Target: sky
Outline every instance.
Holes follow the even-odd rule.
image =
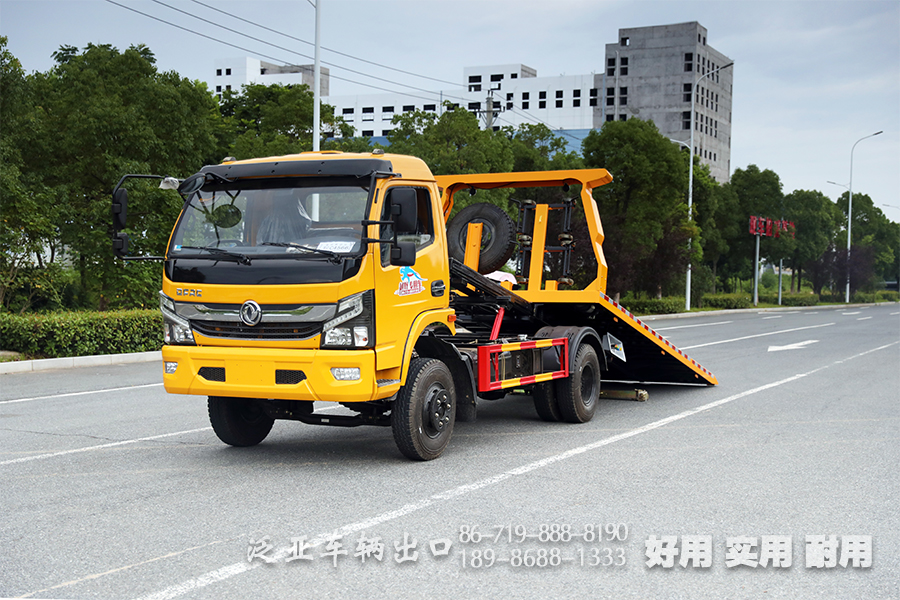
[[[322,61],[330,63],[332,95],[373,93],[366,83],[399,92],[404,84],[435,92],[463,82],[463,67],[521,63],[536,69],[539,77],[603,72],[605,44],[618,41],[618,29],[696,21],[708,29],[708,44],[734,60],[732,170],[754,164],[779,174],[785,194],[797,189],[818,190],[835,200],[850,183],[851,150],[857,141],[880,130],[884,133],[860,142],[853,153],[853,192],[868,194],[890,219],[900,223],[900,3],[896,0],[703,1],[495,0],[320,0]],[[155,53],[158,68],[203,81],[213,80],[215,59],[250,56],[277,63],[311,64],[315,34],[314,0],[0,0],[0,35],[8,37],[8,50],[20,60],[26,73],[47,71],[53,66],[52,53],[62,45],[110,44],[120,49],[143,43]],[[195,18],[191,14],[263,40],[256,41]]]

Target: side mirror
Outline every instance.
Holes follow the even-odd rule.
[[[177,191],[183,196],[187,197],[201,189],[206,181],[206,175],[203,173],[197,173],[187,178],[177,187]]]
[[[121,232],[117,232],[113,239],[113,250],[115,255],[120,258],[124,258],[127,254],[129,243],[129,236],[125,233]]]
[[[126,227],[128,194],[126,189],[122,188],[118,188],[113,192],[112,207],[113,228],[117,231],[121,230]]]
[[[399,187],[392,189],[390,194],[391,216],[398,234],[407,233],[415,233],[417,228],[417,201],[415,189]]]
[[[398,242],[392,245],[390,251],[390,264],[396,266],[414,266],[416,257],[416,248],[414,242]]]

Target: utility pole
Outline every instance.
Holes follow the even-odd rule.
[[[316,0],[315,5],[315,41],[314,64],[314,104],[313,127],[313,151],[320,151],[320,146],[321,129],[320,120],[320,97],[321,93],[320,52],[320,31],[321,9],[322,0]]]
[[[756,237],[755,248],[754,271],[753,296],[753,305],[758,307],[758,297],[759,275],[759,264],[760,242],[761,235],[757,232]]]

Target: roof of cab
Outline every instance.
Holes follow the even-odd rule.
[[[433,181],[434,177],[424,161],[416,157],[394,154],[388,154],[377,150],[370,153],[346,153],[335,151],[306,152],[297,154],[259,158],[237,161],[226,161],[219,165],[210,165],[203,168],[200,172],[211,172],[226,177],[266,177],[323,175],[340,176],[340,175],[365,176],[375,171],[390,172],[407,180]]]

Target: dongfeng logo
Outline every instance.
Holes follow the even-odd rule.
[[[258,303],[249,299],[242,306],[240,310],[240,318],[243,323],[249,326],[255,326],[260,322],[262,315],[262,310]]]

